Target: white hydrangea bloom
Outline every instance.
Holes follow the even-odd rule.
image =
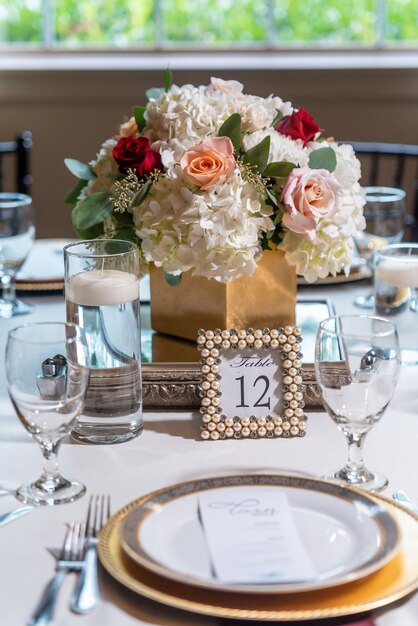
[[[145,201],[133,210],[136,232],[142,240],[142,249],[147,260],[175,274],[190,270],[193,274],[227,282],[241,275],[250,275],[256,270],[256,260],[261,253],[259,238],[261,232],[271,230],[274,226],[269,216],[272,212],[258,191],[249,183],[242,180],[240,173],[236,171],[228,184],[217,185],[205,190],[191,191],[182,178],[172,179],[163,176],[155,183]]]
[[[97,176],[96,178],[88,182],[81,192],[78,198],[78,202],[80,202],[91,194],[100,192],[111,193],[115,182],[113,176],[119,174],[118,166],[112,156],[113,147],[116,145],[117,141],[113,139],[109,139],[103,144],[98,153],[96,159],[90,162],[92,169]]]
[[[260,143],[266,136],[270,136],[270,149],[268,162],[275,162],[286,161],[294,163],[299,167],[308,166],[309,152],[301,140],[294,140],[277,132],[272,126],[264,130],[258,131],[244,136],[243,143],[246,151]]]

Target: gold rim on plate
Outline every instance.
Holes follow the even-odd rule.
[[[383,507],[397,521],[401,539],[401,550],[392,560],[377,571],[365,578],[336,587],[316,591],[277,595],[242,594],[197,588],[170,580],[153,573],[131,560],[122,550],[119,539],[120,527],[128,514],[145,499],[140,498],[122,508],[108,522],[101,533],[98,549],[100,559],[104,567],[111,576],[125,587],[142,596],[168,606],[204,615],[235,619],[265,621],[290,621],[294,622],[356,616],[389,606],[407,597],[418,589],[418,551],[410,548],[418,544],[418,516],[392,501],[380,495],[370,494],[370,498]],[[357,489],[345,487],[348,491]]]
[[[360,264],[360,265],[352,267],[349,274],[347,275],[343,272],[339,273],[335,276],[330,275],[324,278],[319,278],[313,283],[309,283],[302,277],[297,277],[297,282],[298,286],[311,286],[311,287],[344,283],[348,283],[360,281],[371,278],[373,274],[372,269],[365,264]]]
[[[16,280],[16,289],[19,291],[26,291],[30,292],[43,291],[58,291],[64,289],[64,280],[55,279],[35,280],[32,281],[29,279],[22,280]]]
[[[393,518],[366,493],[358,490],[349,491],[338,483],[291,475],[234,475],[227,477],[215,477],[192,481],[167,487],[142,499],[142,503],[127,515],[120,527],[120,541],[122,549],[129,557],[143,567],[161,576],[190,585],[238,593],[297,593],[317,590],[347,583],[364,577],[374,572],[395,556],[399,548],[399,531]],[[322,521],[324,515],[332,519],[329,510],[330,505],[335,507],[333,523],[350,526],[357,523],[352,533],[368,530],[373,536],[361,534],[365,546],[351,546],[355,556],[350,559],[347,554],[341,555],[342,561],[337,565],[334,557],[327,570],[322,545],[317,554],[318,577],[315,581],[281,582],[265,584],[228,584],[217,580],[210,575],[211,564],[207,561],[207,572],[199,571],[171,562],[169,546],[158,543],[156,553],[151,544],[151,551],[146,542],[158,532],[167,533],[158,525],[159,517],[175,506],[183,507],[183,520],[187,525],[187,539],[191,552],[197,555],[202,546],[195,541],[190,543],[191,521],[194,513],[194,527],[199,525],[197,511],[197,495],[203,491],[243,487],[285,489],[295,513],[302,513],[302,526],[306,528],[303,512],[314,515]],[[165,523],[177,529],[181,527],[181,519],[165,519]],[[316,501],[307,506],[303,499],[318,496]],[[179,534],[175,539],[170,536],[178,550]],[[334,554],[339,545],[333,544]],[[310,533],[314,530],[309,521]],[[162,555],[157,552],[162,549]]]

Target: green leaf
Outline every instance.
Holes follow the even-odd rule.
[[[257,168],[260,174],[264,174],[263,173],[267,165],[269,153],[270,145],[270,138],[271,137],[267,136],[258,144],[246,152],[243,157],[244,163],[247,163],[254,168]]]
[[[79,180],[76,184],[66,195],[64,199],[64,202],[72,205],[76,204],[79,195],[84,187],[88,184],[88,180]]]
[[[122,213],[114,211],[112,214],[112,216],[117,223],[118,225],[125,226],[129,226],[133,224],[133,217],[132,213],[126,212],[126,211]]]
[[[276,109],[276,115],[271,125],[274,127],[283,117],[283,113],[279,110]]]
[[[133,229],[129,228],[125,227],[127,228],[123,228],[117,229],[114,233],[114,237],[117,239],[122,239],[122,240],[134,243],[138,245],[140,244],[140,240]]]
[[[145,107],[141,106],[134,106],[133,109],[133,114],[139,131],[143,130],[146,124],[145,117]]]
[[[131,207],[135,207],[140,205],[144,200],[148,194],[152,185],[153,180],[149,179],[141,186],[140,190],[135,194],[135,195],[131,202]]]
[[[158,88],[151,88],[146,91],[146,96],[148,100],[157,100],[160,98],[161,94],[165,92],[164,88],[160,88],[156,87]]]
[[[261,246],[263,251],[269,250],[273,250],[272,249],[270,246],[270,244],[267,237],[263,237],[261,240]]]
[[[93,180],[96,178],[96,174],[92,171],[91,166],[75,159],[65,158],[64,161],[65,164],[72,174],[78,178],[84,180]]]
[[[273,162],[268,164],[265,169],[263,173],[264,177],[270,177],[287,178],[291,172],[296,166],[294,163],[283,161],[279,162]]]
[[[165,92],[168,92],[172,85],[173,79],[173,74],[169,67],[165,70],[164,75],[164,88]]]
[[[226,136],[230,138],[234,147],[237,152],[240,150],[242,141],[241,124],[241,117],[239,113],[235,113],[225,120],[225,121],[221,126],[218,133],[218,137]]]
[[[103,223],[101,223],[93,226],[87,229],[76,229],[76,231],[78,235],[81,239],[94,239],[104,234],[104,228]]]
[[[132,239],[127,239],[122,236],[123,232],[123,229],[118,231],[114,231],[111,236],[113,238],[105,243],[104,249],[107,254],[119,254],[127,252],[127,247],[125,243],[126,241],[137,244],[137,241],[132,242]],[[118,240],[122,239],[122,241]]]
[[[113,204],[108,193],[100,192],[91,195],[86,198],[79,204],[75,208],[72,213],[72,218],[73,224],[76,230],[81,229],[87,229],[97,224],[99,224],[113,212]]]
[[[270,189],[266,189],[266,191],[268,198],[273,205],[277,207],[279,206],[277,200],[276,196]]]
[[[329,147],[323,147],[325,148],[320,148],[312,152],[309,157],[309,167],[312,169],[325,169],[332,173],[335,170],[337,163],[335,151]]]
[[[170,286],[174,287],[180,284],[180,283],[182,279],[182,274],[176,275],[169,273],[164,271],[164,277],[166,281]]]

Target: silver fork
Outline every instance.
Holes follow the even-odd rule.
[[[84,552],[84,566],[81,572],[72,597],[70,603],[70,607],[74,612],[83,614],[92,610],[96,605],[100,598],[100,593],[98,581],[97,552],[98,535],[102,527],[110,516],[110,495],[96,495],[90,497],[87,515],[85,531]]]
[[[58,593],[60,589],[65,576],[71,570],[82,570],[83,564],[80,558],[80,544],[83,538],[83,530],[82,525],[78,522],[70,522],[68,526],[63,545],[56,564],[56,573],[45,589],[38,606],[28,622],[28,626],[38,626],[48,624],[52,622]]]

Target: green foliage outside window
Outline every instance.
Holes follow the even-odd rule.
[[[300,46],[332,47],[372,46],[384,40],[387,45],[418,45],[418,0],[385,0],[386,12],[379,33],[378,7],[381,0],[124,0],[0,0],[0,43],[43,47],[48,23],[53,46],[59,48],[110,48],[143,47],[147,49],[189,47],[261,47],[274,48]]]

